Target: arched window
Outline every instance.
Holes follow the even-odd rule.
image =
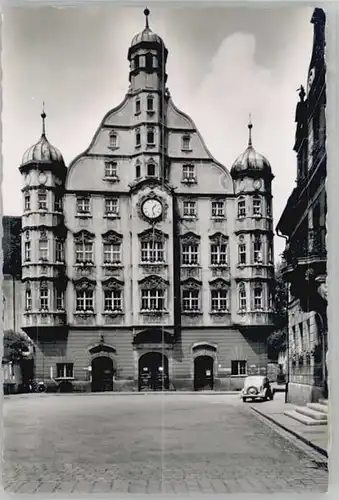
[[[155,143],[155,135],[154,128],[152,127],[148,127],[147,132],[147,145],[154,145]]]
[[[261,198],[259,195],[255,195],[253,198],[253,216],[260,217],[262,214]]]
[[[135,103],[135,114],[139,114],[141,111],[141,102],[139,97],[137,97]]]
[[[147,111],[149,112],[153,112],[154,110],[154,96],[152,95],[148,95],[147,98]]]
[[[140,129],[136,129],[135,132],[135,139],[136,147],[140,147],[141,143],[141,136]]]
[[[111,148],[117,148],[118,146],[118,135],[115,131],[111,131],[109,135],[109,143]]]
[[[135,166],[135,176],[137,179],[140,178],[141,174],[141,166],[139,161],[138,160]]]
[[[239,310],[242,311],[246,311],[247,307],[247,295],[246,290],[245,283],[240,283],[238,286],[239,305]]]
[[[238,218],[242,218],[246,216],[246,204],[245,199],[244,197],[240,197],[238,200]]]
[[[186,134],[182,136],[182,150],[189,151],[190,149],[190,144],[191,140],[190,135]]]
[[[254,288],[254,310],[261,310],[263,307],[263,288],[261,283],[255,283]]]

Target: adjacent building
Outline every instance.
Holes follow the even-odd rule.
[[[289,328],[289,401],[297,403],[301,403],[327,396],[327,372],[326,363],[327,341],[327,299],[326,200],[326,122],[325,118],[326,98],[325,30],[325,14],[323,10],[316,8],[312,18],[314,29],[313,49],[309,69],[307,89],[301,87],[299,91],[299,100],[296,110],[296,138],[294,148],[297,155],[297,173],[296,186],[289,199],[277,226],[277,234],[287,239],[282,272],[290,291],[290,299],[288,308]]]
[[[269,161],[253,149],[250,122],[248,145],[229,170],[213,158],[191,118],[176,107],[167,88],[167,49],[162,39],[150,29],[145,9],[146,27],[133,38],[129,51],[129,87],[123,102],[106,114],[86,151],[78,155],[66,169],[62,155],[47,139],[45,129],[46,113],[42,114],[43,127],[41,139],[24,154],[20,168],[23,179],[22,254],[22,277],[25,301],[22,328],[36,343],[36,376],[48,383],[70,383],[78,390],[160,389],[239,388],[247,373],[265,373],[267,365],[266,339],[273,329],[273,296],[274,276],[273,253],[272,186],[273,175]]]

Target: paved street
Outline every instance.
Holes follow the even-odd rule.
[[[237,492],[264,493],[288,491],[327,491],[327,472],[316,466],[315,457],[303,451],[264,422],[252,412],[249,405],[241,402],[238,396],[216,395],[151,395],[42,395],[32,395],[25,398],[9,398],[4,400],[4,485],[8,492],[27,493],[93,493],[116,492],[147,493],[233,493]]]

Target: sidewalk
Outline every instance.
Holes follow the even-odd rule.
[[[288,416],[284,415],[284,411],[294,409],[295,405],[289,403],[285,403],[285,393],[275,394],[274,400],[262,403],[253,403],[250,405],[252,410],[291,434],[308,445],[315,449],[326,457],[328,456],[328,442],[329,438],[328,433],[328,425],[314,426],[310,426],[300,423]]]
[[[42,398],[46,397],[81,396],[154,396],[169,396],[174,395],[179,396],[196,395],[209,395],[211,396],[228,395],[238,396],[239,398],[240,391],[162,391],[147,391],[143,392],[133,391],[126,392],[120,391],[111,391],[107,392],[78,392],[62,393],[58,392],[48,393],[28,393],[4,395],[3,398],[5,399],[18,398],[32,398],[37,397]]]

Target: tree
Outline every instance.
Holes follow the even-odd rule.
[[[267,340],[268,356],[272,359],[277,360],[279,353],[285,351],[287,347],[288,321],[288,312],[287,308],[288,304],[288,290],[286,284],[283,279],[281,271],[281,263],[278,263],[276,267],[276,276],[274,293],[275,315],[274,321],[275,325],[273,333],[269,336]]]
[[[34,345],[30,338],[22,332],[16,332],[9,330],[4,332],[3,342],[4,348],[3,357],[3,361],[11,362],[20,366],[22,381],[23,386],[28,386],[34,377]]]

